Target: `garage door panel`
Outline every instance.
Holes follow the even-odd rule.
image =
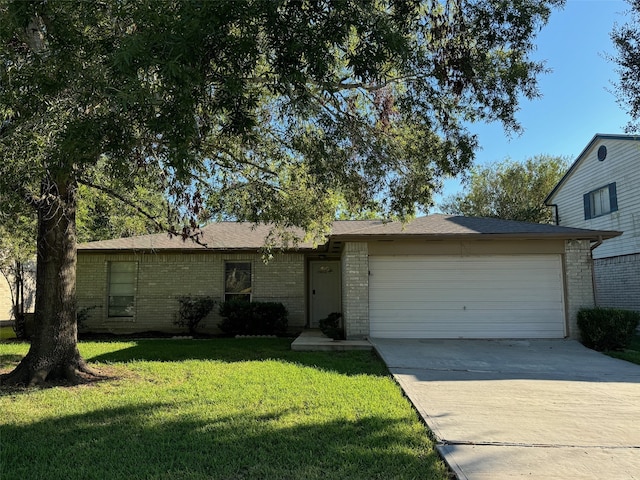
[[[449,321],[440,318],[440,321],[432,323],[427,331],[414,322],[399,322],[392,324],[387,324],[379,330],[378,337],[389,338],[556,338],[557,333],[556,322],[552,321],[547,322],[542,331],[547,333],[541,334],[541,325],[537,324],[535,326],[517,325],[507,321],[500,322],[496,321],[483,321],[482,330],[478,330],[476,322],[457,322],[453,324]]]
[[[462,306],[467,305],[471,302],[491,301],[496,295],[497,291],[478,288],[457,289],[453,286],[442,288],[438,288],[415,285],[407,288],[397,284],[381,284],[375,299],[371,302],[390,302],[404,304],[416,303],[416,298],[418,302],[427,302],[431,305],[433,301],[454,302]],[[502,287],[498,289],[503,300],[497,300],[500,304],[510,300],[518,302],[531,300],[539,304],[541,296],[547,301],[553,300],[562,301],[562,293],[551,285],[544,285],[537,287],[530,285],[519,288],[512,284],[507,287]]]
[[[528,301],[490,302],[469,302],[465,305],[461,306],[456,302],[437,301],[431,302],[411,302],[403,303],[402,308],[403,315],[412,312],[416,312],[424,317],[425,313],[431,316],[438,314],[438,312],[450,312],[451,315],[462,317],[465,315],[474,315],[479,311],[486,311],[491,312],[496,315],[500,315],[501,312],[507,312],[512,316],[514,312],[519,316],[527,315],[530,312],[535,315],[541,312],[556,312],[558,308],[562,308],[562,304],[559,298],[556,305],[552,306],[546,305],[540,305],[536,299],[532,299]],[[392,302],[371,302],[370,310],[375,314],[383,311],[386,316],[398,311],[398,309]]]
[[[477,283],[474,288],[493,288],[508,287],[515,281],[519,289],[526,284],[541,288],[549,279],[555,279],[557,283],[561,278],[560,274],[547,270],[541,270],[533,271],[529,270],[511,271],[490,269],[484,271],[464,272],[453,272],[444,270],[436,272],[430,271],[420,275],[420,271],[406,272],[385,271],[384,273],[374,271],[370,276],[370,280],[380,285],[405,287],[429,285],[433,288],[469,288],[472,281]]]
[[[401,271],[412,270],[422,270],[426,265],[431,269],[437,270],[440,269],[449,271],[452,267],[458,266],[460,271],[469,271],[486,268],[486,266],[490,266],[496,270],[501,270],[510,271],[514,268],[526,268],[534,270],[539,269],[549,269],[549,263],[539,263],[539,261],[528,256],[523,256],[519,259],[514,256],[508,256],[512,260],[507,264],[495,262],[496,255],[488,255],[487,258],[473,257],[466,257],[465,256],[440,258],[446,256],[423,256],[414,259],[405,265],[398,265],[397,260],[400,256],[383,258],[378,256],[373,257],[379,265],[389,265],[384,270],[397,270]],[[543,257],[551,257],[554,255],[540,255]]]
[[[556,338],[564,337],[564,311],[562,271],[559,255],[497,255],[478,257],[423,256],[419,257],[369,257],[370,273],[370,327],[372,336],[398,338]]]
[[[411,322],[415,323],[420,322],[426,318],[432,322],[443,321],[454,321],[461,324],[464,323],[472,326],[483,321],[510,324],[514,324],[532,321],[539,323],[555,323],[557,319],[556,315],[557,309],[540,309],[525,311],[515,308],[511,309],[495,310],[468,310],[462,313],[454,310],[429,310],[427,317],[424,311],[418,310],[405,310],[399,316],[397,311],[392,309],[376,311],[370,318],[377,320],[384,321],[390,325],[396,325],[402,322]],[[398,316],[398,320],[394,320],[393,315]]]
[[[466,271],[451,269],[445,269],[435,270],[427,264],[423,264],[421,269],[407,270],[388,269],[381,272],[371,272],[371,278],[379,277],[379,281],[384,282],[399,282],[410,283],[418,280],[416,274],[420,275],[419,280],[440,280],[467,279],[472,278],[478,280],[486,280],[488,276],[492,281],[499,282],[507,282],[512,279],[516,279],[521,282],[536,282],[553,276],[560,277],[559,273],[553,268],[540,268],[534,269],[523,267],[514,267],[514,269],[502,269],[494,268],[491,264],[485,265],[483,269],[475,269]]]
[[[516,328],[510,330],[506,329],[501,326],[493,327],[488,326],[481,332],[460,327],[453,328],[449,326],[441,331],[430,331],[427,337],[421,330],[412,332],[408,330],[403,331],[393,330],[378,333],[377,338],[429,338],[438,339],[442,338],[447,339],[455,338],[464,339],[508,338],[513,339],[528,338],[545,339],[558,338],[556,330],[552,330],[541,333],[539,328],[526,329]]]

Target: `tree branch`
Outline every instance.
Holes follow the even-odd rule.
[[[166,232],[171,236],[180,236],[185,242],[188,238],[195,243],[208,249],[208,244],[201,241],[202,232],[199,228],[183,227],[181,231],[172,226],[164,224],[159,220],[157,216],[151,214],[134,202],[115,191],[107,187],[93,183],[83,179],[79,179],[78,183],[102,192],[120,201],[134,209],[141,215],[151,221],[158,229]]]

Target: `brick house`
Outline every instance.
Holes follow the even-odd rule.
[[[596,303],[600,306],[630,309],[640,311],[640,136],[596,134],[573,163],[566,174],[547,197],[545,203],[557,209],[557,223],[561,226],[600,230],[621,230],[622,235],[597,246],[593,252],[593,263]]]
[[[16,280],[14,275],[10,272],[6,272],[7,276],[0,273],[0,322],[9,322],[14,320],[14,303],[16,295]],[[21,265],[22,282],[23,308],[24,312],[29,314],[33,313],[35,304],[36,270],[35,260]]]
[[[342,311],[347,338],[355,339],[364,337],[429,338],[550,338],[577,337],[575,314],[580,307],[593,305],[590,247],[597,240],[615,237],[619,232],[597,231],[502,220],[431,215],[403,224],[398,222],[366,221],[337,221],[323,245],[303,243],[276,254],[265,264],[261,251],[270,232],[269,226],[227,222],[210,224],[203,229],[205,247],[161,234],[86,243],[78,246],[77,291],[79,308],[90,308],[86,328],[98,332],[126,333],[148,331],[175,331],[173,320],[178,306],[177,295],[210,295],[220,301],[240,296],[255,301],[278,301],[284,303],[290,314],[289,326],[294,330],[317,327],[318,321],[332,312]],[[214,332],[219,319],[214,312],[204,322]]]

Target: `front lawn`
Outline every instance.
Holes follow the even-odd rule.
[[[114,378],[83,386],[0,392],[0,477],[4,480],[33,478],[44,479],[370,479],[449,479],[424,426],[380,361],[371,352],[292,352],[287,339],[217,339],[213,340],[146,340],[123,342],[85,342],[80,345],[81,353],[98,368]],[[27,344],[0,343],[0,370],[11,368],[27,351]]]
[[[12,326],[4,326],[0,327],[0,340],[16,339],[15,333]]]
[[[607,355],[634,363],[640,365],[640,335],[636,334],[633,338],[629,346],[625,350],[621,351],[609,351],[605,352]]]

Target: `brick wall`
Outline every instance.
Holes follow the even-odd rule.
[[[10,272],[6,272],[9,276],[8,280],[3,274],[0,274],[0,321],[4,321],[13,320],[13,297],[15,294],[15,279]],[[33,313],[35,304],[36,278],[36,267],[35,262],[28,262],[23,265],[23,277],[24,313]]]
[[[11,293],[12,287],[7,281],[5,277],[0,273],[0,321],[4,321],[8,320],[13,319],[12,312],[12,297]]]
[[[368,246],[366,242],[347,242],[344,246],[342,257],[342,309],[344,320],[346,339],[354,339],[363,338],[369,335],[369,322],[368,273]]]
[[[88,331],[122,333],[153,331],[179,332],[173,323],[178,307],[177,297],[183,295],[209,295],[221,302],[224,298],[224,261],[246,261],[252,263],[252,301],[278,301],[283,303],[289,311],[289,326],[302,327],[306,324],[305,263],[303,254],[292,253],[277,255],[265,265],[258,253],[223,253],[209,252],[187,253],[130,253],[110,254],[79,252],[77,270],[77,292],[79,308],[91,307],[86,325]],[[132,318],[107,318],[108,261],[134,261],[138,263],[135,290],[135,312]],[[203,331],[216,332],[220,319],[214,306],[214,312],[205,319]]]
[[[566,306],[568,318],[569,336],[575,339],[579,339],[579,330],[577,326],[577,313],[580,308],[594,306],[594,300],[592,266],[590,247],[589,241],[583,240],[570,240],[565,242],[565,251],[564,262],[566,289]]]
[[[594,260],[594,271],[596,287],[596,302],[597,306],[628,309],[640,311],[640,253],[635,254],[604,258]]]

